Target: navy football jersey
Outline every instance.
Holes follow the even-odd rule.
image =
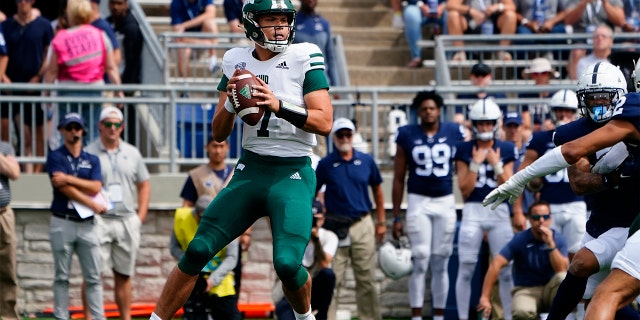
[[[543,187],[540,191],[540,199],[548,202],[551,204],[560,204],[578,201],[583,201],[583,197],[575,194],[571,188],[567,171],[566,168],[545,176]],[[553,133],[552,129],[547,131],[543,131],[535,132],[526,147],[526,149],[536,151],[539,157],[554,149],[555,145],[553,141]]]
[[[629,227],[637,214],[640,210],[640,200],[637,194],[637,187],[640,182],[636,177],[624,180],[626,182],[617,189],[608,189],[600,192],[587,195],[584,198],[591,213],[586,225],[586,230],[588,234],[595,238],[599,237],[603,233],[612,228],[617,227]],[[581,118],[577,120],[556,128],[553,141],[556,145],[560,145],[583,136],[603,126],[606,123],[596,123],[587,118]],[[597,161],[597,153],[588,156],[589,161],[593,164]],[[627,159],[626,162],[633,161],[632,159]]]
[[[499,185],[495,177],[495,173],[492,166],[485,160],[479,167],[475,187],[466,202],[477,202],[481,203],[486,196]],[[504,165],[515,161],[516,157],[516,148],[514,143],[495,139],[493,147],[495,151],[498,147],[500,150],[500,156]],[[477,140],[472,140],[457,144],[454,160],[459,160],[469,164],[472,160],[472,155],[473,147],[477,145]]]
[[[455,145],[464,140],[464,129],[461,125],[450,122],[440,123],[438,131],[435,135],[428,137],[420,125],[409,125],[398,128],[396,143],[405,150],[407,166],[409,173],[407,184],[408,193],[417,194],[432,197],[439,197],[451,194],[453,190],[453,156],[455,152]]]

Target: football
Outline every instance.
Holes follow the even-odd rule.
[[[239,74],[239,79],[236,83],[236,87],[232,90],[233,104],[237,115],[246,123],[251,126],[255,126],[261,119],[264,113],[264,108],[256,103],[263,100],[254,96],[254,91],[253,86],[260,84],[254,74],[247,70],[242,70]]]

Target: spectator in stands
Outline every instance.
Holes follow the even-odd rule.
[[[15,14],[2,23],[2,27],[8,50],[8,56],[9,62],[3,82],[8,83],[41,83],[44,71],[44,59],[53,37],[53,31],[48,20],[34,14],[33,7],[35,0],[25,0],[16,2],[18,9]],[[0,104],[2,118],[13,118],[19,132],[24,131],[24,136],[19,136],[20,143],[24,143],[24,150],[19,150],[20,156],[33,156],[44,157],[44,143],[45,139],[44,126],[45,115],[39,103],[24,102],[21,109],[19,104],[12,104],[4,102]],[[40,91],[12,91],[3,94],[18,96],[40,96]],[[42,164],[27,164],[24,168],[25,173],[41,172],[43,168]]]
[[[316,170],[316,193],[325,185],[324,201],[326,212],[324,227],[336,233],[340,240],[338,250],[332,264],[336,277],[336,291],[333,296],[329,318],[335,319],[341,287],[345,282],[349,261],[354,273],[356,284],[356,297],[359,319],[381,320],[379,298],[374,281],[376,261],[376,244],[381,242],[386,232],[385,215],[381,176],[377,165],[371,156],[353,148],[353,136],[356,128],[353,122],[345,118],[339,118],[334,121],[331,135],[335,146],[334,152],[321,160]],[[376,223],[370,213],[373,207],[368,188],[370,188],[375,201]]]
[[[20,167],[16,159],[14,150],[11,144],[5,141],[0,141],[0,253],[0,319],[15,320],[21,319],[17,311],[18,289],[17,266],[17,236],[14,212],[10,205],[12,195],[9,180],[17,180],[20,175]],[[0,65],[5,55],[3,48],[2,34],[0,29]]]
[[[194,207],[199,197],[207,195],[215,198],[220,190],[229,182],[233,175],[234,171],[234,166],[225,162],[230,148],[228,140],[221,142],[216,142],[212,136],[209,136],[207,143],[205,147],[208,159],[208,163],[200,165],[188,172],[188,176],[183,186],[180,196],[183,200],[182,207]],[[242,268],[242,257],[241,253],[248,250],[251,243],[251,228],[249,228],[239,237],[238,256],[237,263],[234,270],[235,279],[236,303],[240,293]]]
[[[409,68],[417,68],[422,66],[421,49],[418,45],[418,41],[423,39],[422,29],[424,25],[429,24],[433,26],[432,31],[433,35],[446,34],[447,20],[446,1],[431,0],[425,2],[421,0],[412,0],[406,1],[396,0],[392,0],[392,7],[402,8],[402,15],[404,28],[411,55],[411,59],[407,65]]]
[[[492,68],[482,62],[480,62],[472,66],[469,77],[472,86],[480,91],[475,93],[461,94],[457,94],[457,99],[469,99],[474,101],[478,99],[484,99],[490,97],[501,99],[507,97],[502,93],[492,93],[490,94],[483,90],[485,88],[490,86],[492,81]],[[467,106],[456,106],[455,109],[454,122],[464,124],[468,131],[466,135],[467,139],[471,137],[470,130],[471,126],[465,119],[468,108]]]
[[[609,57],[612,51],[614,40],[613,30],[607,24],[600,24],[595,30],[592,35],[593,43],[593,49],[591,53],[579,59],[576,68],[576,75],[582,75],[587,69],[591,65],[597,62],[609,62]]]
[[[142,64],[141,60],[142,50],[144,39],[137,21],[131,12],[128,5],[128,0],[109,0],[109,8],[111,15],[106,20],[115,32],[123,36],[124,65],[124,69],[121,75],[121,82],[124,84],[138,84],[142,83],[141,74],[141,68]],[[117,59],[114,59],[117,64],[120,64]]]
[[[218,35],[218,28],[215,20],[216,16],[216,8],[212,0],[172,0],[170,8],[171,21],[172,31],[177,33],[190,32],[205,32],[210,33],[215,37],[208,39],[195,39],[183,38],[177,39],[178,42],[189,43],[204,43],[214,45],[218,44],[217,33]],[[188,77],[190,73],[189,68],[189,61],[191,57],[191,48],[178,49],[178,75],[181,77]],[[215,49],[209,49],[208,65],[209,71],[213,72],[218,69],[217,62],[217,55]]]
[[[544,91],[538,92],[522,93],[517,96],[521,98],[541,99],[539,103],[524,105],[522,107],[522,116],[525,129],[533,130],[533,123],[539,123],[543,124],[543,130],[552,129],[552,124],[550,118],[549,107],[546,101],[551,97],[552,93]],[[552,65],[549,59],[541,57],[531,60],[529,67],[523,70],[522,74],[527,79],[532,79],[535,86],[543,86],[551,84],[551,79],[559,78],[559,74]]]
[[[626,32],[638,32],[640,29],[640,2],[637,0],[624,0],[624,14],[626,18],[626,23],[622,26],[622,30]]]
[[[518,25],[516,31],[519,34],[562,34],[566,33],[564,22],[566,14],[564,6],[566,1],[556,0],[515,0]],[[521,44],[534,44],[534,41],[529,41],[517,40],[516,43]],[[559,43],[564,42],[562,40],[552,40],[544,42]]]
[[[142,76],[141,72],[142,66],[142,51],[144,40],[143,36],[137,21],[131,12],[129,8],[128,0],[109,0],[109,9],[111,14],[106,20],[118,34],[123,36],[122,44],[124,53],[124,67],[120,76],[122,84],[142,84]],[[138,145],[136,140],[137,118],[135,104],[128,104],[123,108],[128,120],[125,127],[127,140],[134,145]],[[125,96],[132,96],[135,92],[125,92]]]
[[[0,22],[0,83],[4,82],[5,75],[8,63],[8,59],[6,43],[2,29],[2,25]],[[9,121],[8,112],[1,112],[2,117],[0,119],[0,141],[9,141]],[[2,95],[1,91],[0,95]]]
[[[572,25],[572,33],[594,33],[600,25],[605,24],[611,29],[615,27],[622,27],[626,22],[622,0],[577,0],[572,2],[566,12],[565,25]],[[571,52],[567,67],[570,79],[577,80],[581,74],[577,69],[577,63],[582,57],[586,55],[586,50],[582,49],[574,49]],[[586,40],[589,42],[594,40]]]
[[[111,43],[114,52],[112,52],[116,65],[120,64],[122,58],[119,43],[117,39],[117,35],[111,25],[106,20],[101,17],[100,12],[100,0],[91,0],[91,6],[93,14],[91,20],[91,24],[95,27],[103,31],[108,37]],[[108,78],[105,74],[105,81],[108,81]],[[97,114],[100,115],[100,110],[97,110]]]
[[[334,292],[336,280],[335,274],[331,267],[331,262],[338,248],[338,243],[339,239],[335,233],[329,230],[322,228],[325,219],[323,207],[320,201],[315,200],[312,208],[313,220],[313,224],[311,232],[311,240],[307,246],[304,253],[302,264],[309,272],[312,278],[311,308],[315,314],[315,320],[328,320],[328,311]],[[284,294],[277,292],[279,288],[281,292],[281,284],[277,283],[274,287],[274,291],[280,299],[275,301],[276,305],[275,312],[278,320],[296,320],[293,310],[288,301],[284,298]]]
[[[515,320],[538,319],[539,314],[548,312],[559,285],[565,277],[568,264],[566,243],[562,235],[558,233],[550,227],[552,219],[550,207],[546,202],[540,201],[532,204],[528,212],[530,228],[515,235],[494,257],[485,275],[478,310],[482,312],[483,318],[489,318],[492,307],[488,298],[502,268],[513,268],[512,315]],[[513,266],[508,265],[513,260]]]
[[[192,291],[183,308],[184,312],[183,319],[188,320],[222,319],[235,320],[240,320],[242,317],[237,305],[237,296],[234,286],[234,276],[233,269],[240,257],[238,255],[239,240],[236,238],[218,252],[213,257],[200,272]],[[186,251],[189,244],[194,237],[202,216],[214,197],[206,194],[199,197],[195,204],[195,208],[189,207],[178,208],[175,213],[173,231],[171,235],[170,251],[175,260],[180,260]]]
[[[105,107],[99,115],[99,126],[100,136],[86,147],[86,151],[99,157],[102,171],[103,183],[108,192],[108,199],[114,205],[105,214],[96,217],[96,223],[101,229],[100,239],[102,250],[102,271],[110,270],[113,272],[115,300],[120,314],[119,319],[131,320],[132,278],[135,273],[136,259],[140,244],[140,228],[147,215],[150,197],[150,189],[149,174],[140,152],[136,147],[121,140],[120,136],[124,128],[124,117],[120,109],[113,107]],[[85,319],[91,319],[85,308]],[[83,295],[83,305],[87,306],[85,296]]]
[[[70,28],[58,31],[52,42],[52,48],[49,53],[44,79],[44,83],[52,83],[57,79],[59,83],[71,83],[100,86],[104,84],[103,76],[105,72],[109,77],[111,83],[117,85],[121,83],[117,65],[113,57],[111,43],[104,32],[90,24],[93,14],[91,6],[86,0],[68,0],[67,7],[67,14]],[[67,110],[73,110],[85,115],[88,119],[92,119],[92,103],[72,103],[61,106]],[[57,91],[58,96],[102,96],[101,91]],[[92,49],[84,51],[76,50],[71,46],[67,46],[67,43],[83,43],[91,45],[84,47]],[[123,91],[118,91],[117,96],[124,97]],[[51,94],[48,90],[43,92],[46,97]],[[95,108],[94,112],[101,109]]]
[[[499,34],[508,35],[515,34],[517,20],[516,11],[516,7],[513,0],[484,0],[480,1],[466,0],[447,0],[446,8],[448,12],[447,21],[449,35],[476,34],[495,34],[497,29]],[[502,51],[498,53],[498,59],[503,60],[512,60],[510,52]],[[453,60],[466,60],[466,52],[462,50],[453,55]],[[508,46],[512,42],[509,40],[499,40],[500,46]],[[454,45],[461,47],[464,45],[463,41],[454,41]]]
[[[69,280],[71,275],[72,257],[73,253],[77,253],[86,287],[86,297],[93,320],[105,320],[103,304],[103,289],[100,275],[101,265],[99,233],[94,220],[94,214],[104,214],[107,210],[105,199],[101,196],[102,180],[100,161],[97,156],[90,154],[83,150],[82,136],[86,127],[84,121],[78,113],[68,113],[59,121],[58,128],[63,138],[64,145],[48,154],[46,165],[53,189],[53,199],[51,205],[52,216],[49,234],[55,269],[53,288],[54,296],[54,318],[59,319],[69,319]],[[77,0],[83,2],[90,6],[85,0]],[[76,0],[68,0],[70,4]]]
[[[242,26],[242,12],[243,0],[224,0],[223,5],[224,11],[228,24],[230,32],[235,33],[239,33],[244,34],[244,30]],[[243,40],[247,39],[240,39]]]
[[[318,0],[301,0],[299,9],[296,15],[296,35],[294,39],[294,43],[310,42],[316,44],[321,50],[324,56],[326,65],[325,72],[331,86],[337,86],[341,85],[337,71],[332,35],[329,22],[323,17],[315,11]]]

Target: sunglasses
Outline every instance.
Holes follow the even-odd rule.
[[[122,125],[122,123],[120,122],[113,122],[105,121],[104,120],[103,125],[108,128],[111,128],[116,127],[114,128],[119,129]]]
[[[337,134],[336,132],[336,137],[339,139],[346,138],[344,137],[349,138],[353,137],[351,132],[341,133],[343,132],[338,132]]]
[[[539,221],[542,217],[545,221],[550,219],[551,215],[550,214],[542,215],[534,214],[530,217],[535,221]]]
[[[79,131],[83,129],[82,126],[81,126],[77,124],[70,124],[64,127],[66,131],[73,131],[71,130]]]

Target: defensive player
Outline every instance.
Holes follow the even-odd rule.
[[[309,157],[316,142],[314,133],[326,136],[331,130],[333,117],[322,53],[316,45],[307,43],[291,44],[294,35],[295,11],[290,0],[248,0],[243,7],[243,23],[247,37],[255,41],[255,47],[234,48],[226,52],[222,60],[223,77],[218,87],[220,96],[212,124],[212,135],[216,141],[223,142],[229,135],[237,118],[230,100],[240,69],[246,69],[258,76],[260,85],[253,87],[253,95],[263,100],[258,104],[265,108],[264,116],[256,126],[243,125],[243,153],[236,166],[233,178],[204,212],[196,234],[177,266],[170,273],[151,319],[170,319],[183,304],[191,291],[202,267],[222,248],[240,235],[259,218],[266,215],[270,218],[273,241],[273,260],[275,271],[283,283],[283,290],[298,320],[314,319],[310,307],[311,278],[301,263],[311,232],[312,217],[309,213],[315,193],[315,176]]]
[[[593,103],[587,111],[594,121],[599,121],[610,115],[612,119],[601,127],[586,135],[557,147],[537,160],[524,170],[517,173],[505,183],[494,190],[484,199],[483,205],[496,207],[505,200],[512,201],[521,193],[526,183],[530,180],[567,167],[578,162],[581,158],[595,153],[599,150],[615,145],[617,142],[624,141],[630,154],[634,155],[638,154],[637,146],[640,142],[640,93],[631,93],[621,97],[617,96],[610,105]],[[596,289],[585,315],[585,320],[592,320],[613,319],[617,310],[631,302],[640,293],[640,265],[636,262],[640,261],[640,233],[636,231],[640,228],[640,220],[635,220],[629,231],[630,236],[622,250],[616,254],[611,266],[611,272],[607,277]],[[639,170],[636,163],[633,174],[638,174]],[[636,90],[638,87],[638,73],[636,69]],[[636,188],[635,199],[638,194]]]
[[[582,298],[589,300],[592,296],[596,286],[609,274],[611,263],[615,255],[624,245],[632,221],[640,210],[637,194],[637,187],[639,182],[637,178],[619,179],[620,173],[630,174],[623,169],[634,161],[630,157],[621,168],[613,172],[609,172],[604,175],[582,171],[575,166],[568,168],[572,189],[579,194],[586,194],[585,199],[589,205],[591,213],[586,224],[586,230],[581,247],[574,256],[565,279],[561,284],[547,319],[565,319]],[[606,62],[593,64],[579,79],[577,92],[583,117],[567,125],[556,128],[553,141],[557,146],[585,135],[602,126],[610,120],[611,114],[595,120],[588,114],[588,108],[594,103],[602,103],[592,98],[605,99],[604,103],[609,105],[626,91],[626,82],[622,73],[618,68]],[[619,146],[626,148],[620,141],[612,152],[607,148],[588,157],[589,163],[595,166],[600,161],[600,165],[616,152]],[[627,314],[619,314],[620,318],[631,319],[634,312]],[[627,151],[624,151],[618,163],[627,158]],[[619,313],[631,311],[628,307],[620,310]],[[601,159],[601,153],[607,152],[607,157]]]
[[[420,124],[403,126],[399,128],[396,139],[397,146],[394,162],[394,173],[392,195],[394,222],[393,227],[393,235],[397,240],[403,232],[403,226],[400,214],[400,207],[404,192],[405,175],[408,170],[407,193],[406,232],[411,243],[413,268],[409,281],[409,296],[412,313],[412,320],[422,319],[427,269],[431,267],[431,288],[434,320],[443,320],[449,286],[447,266],[452,251],[456,222],[455,201],[453,193],[453,158],[456,143],[464,141],[464,128],[459,124],[451,122],[441,122],[441,111],[444,104],[443,98],[434,91],[422,91],[416,95],[411,106],[415,109],[420,119]]]
[[[459,259],[459,266],[456,284],[456,297],[459,319],[468,319],[471,288],[471,282],[484,232],[488,233],[489,248],[495,256],[513,236],[513,232],[510,220],[510,210],[508,205],[504,204],[492,210],[483,207],[481,201],[492,189],[506,181],[513,173],[513,165],[516,152],[514,143],[499,140],[495,138],[498,127],[497,121],[501,116],[500,107],[491,99],[480,99],[472,105],[469,114],[472,126],[473,139],[469,141],[458,144],[454,158],[458,177],[458,182],[464,203],[458,241]],[[499,277],[499,289],[500,297],[504,310],[504,316],[506,320],[511,320],[511,290],[513,286],[511,279],[511,265],[500,270]]]
[[[537,184],[542,185],[538,199],[549,202],[553,216],[551,228],[561,233],[566,238],[570,260],[580,247],[582,239],[585,232],[585,225],[587,218],[587,209],[583,197],[575,194],[572,190],[569,181],[567,170],[563,169],[545,176]],[[578,100],[574,91],[570,90],[560,90],[553,95],[549,103],[551,119],[556,128],[575,120],[578,109]],[[535,132],[526,147],[525,157],[517,170],[522,170],[536,159],[555,147],[552,141],[554,130],[547,130]],[[517,202],[513,205],[514,213],[514,220],[524,220],[522,206]]]

